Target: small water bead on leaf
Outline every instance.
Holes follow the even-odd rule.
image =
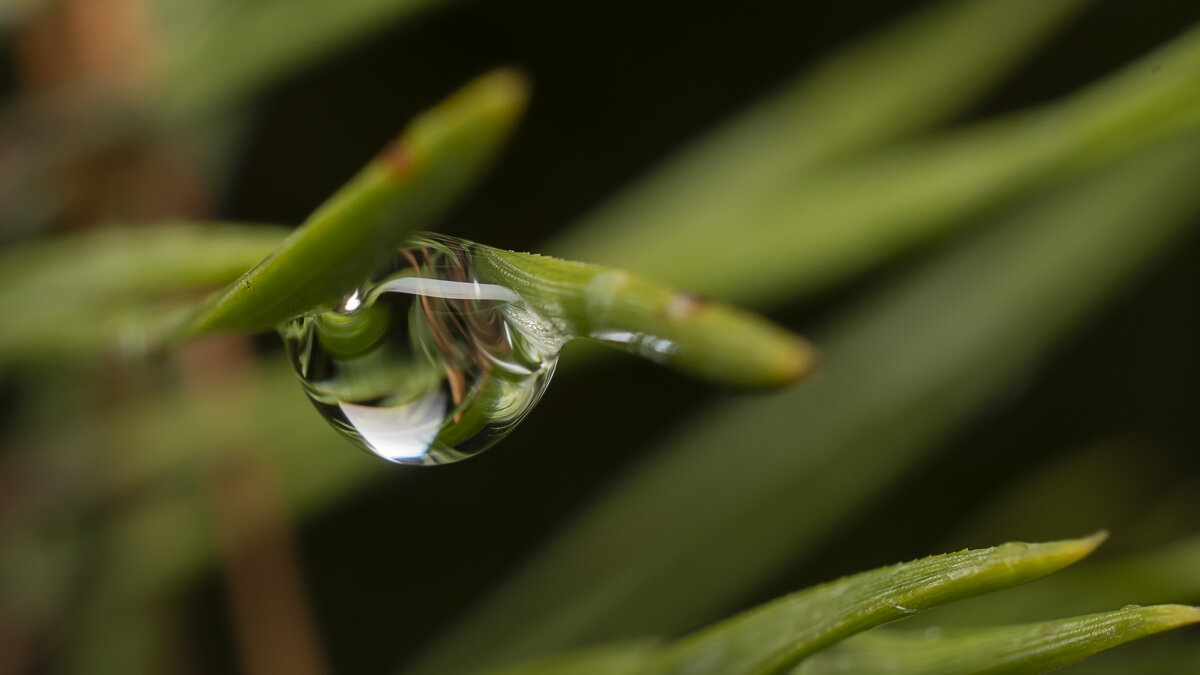
[[[326,419],[358,445],[391,462],[414,464],[435,464],[455,461],[481,452],[507,435],[536,404],[552,376],[565,336],[544,320],[512,290],[480,276],[472,264],[473,244],[448,237],[425,234],[398,251],[389,265],[332,309],[300,316],[279,327],[291,360],[310,399]]]

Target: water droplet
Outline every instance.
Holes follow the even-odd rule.
[[[279,326],[290,358],[313,404],[336,429],[370,452],[396,463],[433,464],[452,462],[481,452],[507,435],[535,405],[551,378],[564,337],[508,288],[480,277],[472,264],[474,244],[440,235],[423,235],[398,252],[388,266],[329,310],[299,317]]]

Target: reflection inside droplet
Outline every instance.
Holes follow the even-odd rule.
[[[507,435],[535,405],[551,377],[564,338],[510,289],[479,277],[471,264],[472,244],[451,238],[427,234],[398,252],[387,268],[335,305],[337,309],[301,316],[279,327],[291,360],[316,408],[338,429],[356,443],[388,461],[421,464],[445,463],[478,453]]]

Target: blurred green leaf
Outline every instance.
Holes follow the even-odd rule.
[[[446,4],[448,0],[340,0],[334,3],[321,0],[258,0],[254,2],[224,2],[208,12],[196,12],[195,3],[162,2],[159,12],[167,23],[166,62],[160,75],[162,86],[160,112],[170,119],[207,115],[262,91],[263,86],[342,47],[433,7]]]
[[[477,79],[413,121],[399,139],[328,200],[270,256],[213,299],[184,329],[184,336],[214,331],[265,331],[285,320],[334,301],[370,277],[414,231],[427,226],[475,181],[509,135],[524,109],[529,85],[515,71],[498,70]]]
[[[1127,607],[1117,611],[1033,624],[945,632],[935,629],[917,632],[875,631],[856,636],[810,658],[794,671],[795,675],[845,674],[852,675],[1033,675],[1065,666],[1099,652],[1130,641],[1185,625],[1200,622],[1200,609],[1177,605],[1163,605],[1151,607]]]
[[[1001,540],[1015,536],[1013,531],[1030,530],[1030,537],[1050,539],[1069,533],[1104,527],[1120,533],[1104,547],[1107,556],[1134,550],[1144,551],[1162,544],[1163,531],[1174,537],[1190,526],[1192,516],[1200,507],[1200,489],[1179,480],[1179,473],[1166,451],[1144,442],[1118,440],[1085,446],[1081,449],[1048,458],[1016,479],[969,520],[962,533],[950,539],[948,545],[981,537]],[[1178,513],[1171,522],[1164,522],[1158,511],[1170,519],[1172,510]]]
[[[622,267],[683,288],[757,307],[773,306],[826,287],[998,205],[1031,188],[1129,152],[1179,130],[1200,126],[1200,28],[1196,28],[1105,80],[1054,105],[835,166],[815,174],[788,177],[764,189],[747,190],[749,199],[731,210],[705,206],[702,217],[685,208],[639,212],[626,209],[584,223],[547,248],[555,254]],[[701,203],[717,190],[682,173],[675,189]],[[724,176],[736,185],[739,164],[720,165]],[[762,139],[760,152],[776,153],[777,140]]]
[[[156,302],[177,297],[177,302],[191,302],[188,292],[230,282],[275,248],[286,234],[284,228],[225,224],[170,223],[144,227],[112,227],[64,238],[30,243],[5,250],[0,256],[0,312],[12,318],[0,334],[0,361],[8,363],[39,364],[81,360],[121,346],[123,338],[133,337],[140,347],[148,336],[146,327],[159,325],[164,319]]]
[[[763,200],[778,201],[781,191],[786,193],[803,184],[814,168],[905,136],[951,117],[979,99],[1052,33],[1087,4],[1086,0],[1054,0],[1015,7],[1009,0],[967,0],[941,3],[841,52],[795,82],[681,152],[596,213],[558,237],[548,250],[569,257],[636,267],[639,272],[659,274],[658,262],[638,255],[636,250],[652,241],[655,254],[679,246],[695,233],[730,232],[732,224],[744,225],[751,214],[760,213]],[[671,241],[664,250],[655,244]]]
[[[658,646],[658,640],[643,640],[591,648],[547,657],[509,667],[487,671],[487,675],[628,675],[640,672]]]
[[[807,386],[771,397],[734,403],[698,414],[691,424],[646,454],[646,458],[466,620],[434,646],[413,672],[451,672],[488,661],[510,661],[583,644],[661,633],[713,615],[748,590],[813,549],[871,495],[935,449],[939,441],[1024,376],[1071,329],[1181,233],[1200,202],[1192,180],[1200,168],[1200,139],[1182,136],[1088,178],[1004,219],[857,307],[819,334],[825,365]],[[755,430],[754,443],[746,442],[747,430]]]

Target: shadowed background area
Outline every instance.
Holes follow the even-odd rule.
[[[793,391],[771,395],[724,391],[653,364],[572,344],[539,407],[504,443],[469,461],[434,468],[392,467],[354,448],[322,424],[287,371],[277,335],[208,339],[154,358],[40,356],[0,341],[0,672],[457,673],[601,641],[681,633],[797,588],[900,560],[961,548],[1112,532],[1094,571],[948,609],[944,620],[965,623],[1037,620],[1146,602],[1200,602],[1200,527],[1195,289],[1200,288],[1200,206],[1188,185],[1200,164],[1199,6],[1168,0],[992,3],[957,28],[962,34],[906,71],[926,26],[913,17],[989,2],[718,3],[413,1],[239,3],[232,0],[24,0],[0,9],[0,236],[10,269],[36,241],[120,223],[213,220],[292,226],[300,222],[420,111],[484,70],[513,64],[534,82],[529,112],[490,173],[437,229],[501,248],[549,252],[631,268],[655,279],[755,308],[811,337],[828,355],[827,368]],[[1075,673],[1119,672],[1131,662],[1181,673],[1200,656],[1194,629],[1076,665]],[[24,310],[56,301],[0,269],[0,303],[16,345]],[[880,32],[894,40],[869,58],[855,51],[811,83],[804,75]]]

